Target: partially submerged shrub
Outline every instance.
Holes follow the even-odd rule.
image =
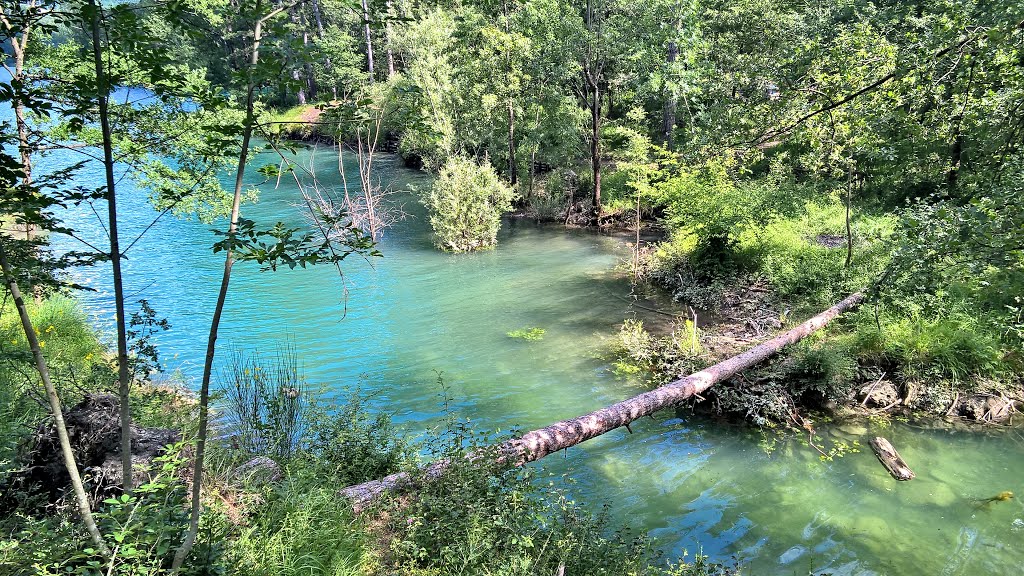
[[[696,370],[705,363],[704,350],[700,340],[699,330],[692,320],[686,319],[669,334],[661,337],[652,336],[643,326],[642,320],[628,319],[622,324],[612,351],[615,355],[614,365],[616,373],[624,376],[647,375],[656,382],[660,382],[688,374]]]
[[[436,245],[443,250],[455,252],[465,252],[493,247],[496,243],[502,215],[510,211],[515,195],[511,188],[501,182],[489,162],[485,161],[481,164],[463,156],[454,156],[445,163],[430,190],[426,192],[421,200],[428,210],[430,223],[434,232]]]

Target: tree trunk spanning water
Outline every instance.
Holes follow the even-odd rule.
[[[675,406],[726,379],[769,358],[786,346],[797,342],[818,330],[844,312],[854,308],[865,298],[863,292],[857,292],[830,308],[785,333],[710,367],[660,387],[590,413],[526,433],[522,437],[509,440],[498,446],[499,456],[504,462],[521,465],[576,445],[621,427],[627,427],[633,421],[663,409]],[[380,494],[409,484],[411,477],[405,472],[391,475],[384,478],[345,488],[342,492],[358,510]],[[441,476],[449,464],[442,459],[426,468],[426,478]]]

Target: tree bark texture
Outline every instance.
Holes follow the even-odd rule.
[[[108,208],[108,231],[115,302],[118,369],[118,395],[120,399],[121,427],[121,452],[125,492],[132,492],[132,478],[131,437],[132,427],[129,397],[131,384],[127,346],[125,303],[121,265],[122,256],[119,241],[112,135],[109,120],[109,103],[108,94],[111,87],[108,85],[101,41],[101,15],[102,8],[96,0],[90,0],[93,5],[92,38],[92,48],[98,93],[97,101],[103,145],[103,160]]]
[[[664,409],[676,406],[716,384],[771,357],[785,347],[799,341],[823,327],[841,314],[856,307],[864,300],[864,292],[857,292],[796,327],[746,351],[703,370],[676,380],[666,385],[593,412],[528,432],[521,437],[503,442],[497,449],[503,462],[522,465],[576,445],[631,423],[638,419]],[[381,479],[345,488],[341,493],[352,501],[356,509],[362,508],[380,494],[410,485],[411,477],[406,473],[397,473]],[[442,460],[427,466],[426,478],[433,478],[443,474],[448,465],[447,461]]]
[[[362,8],[364,24],[364,30],[368,68],[370,79],[372,82],[374,75],[374,60],[372,44],[369,9],[367,0],[362,0]]]

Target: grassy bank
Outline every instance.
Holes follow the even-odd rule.
[[[905,231],[899,215],[866,194],[853,198],[848,237],[846,199],[840,193],[765,177],[745,181],[700,171],[662,187],[660,201],[670,233],[669,239],[646,249],[641,272],[645,282],[668,289],[676,300],[704,311],[712,320],[701,326],[701,354],[680,350],[678,337],[637,336],[637,325],[625,325],[620,341],[620,363],[627,369],[648,369],[667,379],[728,356],[827,307],[858,289],[871,292],[868,303],[779,358],[745,375],[743,382],[758,381],[757,387],[734,381],[715,391],[717,408],[749,417],[758,423],[793,424],[792,413],[801,409],[886,408],[885,413],[959,415],[980,419],[969,403],[992,395],[1008,406],[1021,398],[1020,337],[1013,329],[1015,305],[1006,294],[1013,281],[994,268],[973,279],[941,276],[902,278],[899,273],[908,267],[895,258]],[[938,283],[924,289],[921,282]]]

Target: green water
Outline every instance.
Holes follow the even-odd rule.
[[[638,384],[615,376],[603,355],[620,322],[635,314],[649,322],[660,321],[629,305],[629,285],[614,268],[629,255],[625,239],[519,221],[505,222],[497,250],[469,255],[445,255],[432,248],[422,209],[406,195],[409,217],[388,231],[380,245],[383,259],[346,261],[347,300],[336,273],[327,268],[261,273],[244,264],[237,265],[222,329],[220,359],[232,348],[270,352],[289,339],[300,354],[307,380],[335,391],[359,386],[415,434],[437,425],[442,412],[437,375],[442,372],[454,410],[484,427],[528,429],[573,416],[638,393]],[[669,555],[701,551],[719,561],[739,560],[752,574],[1020,574],[1024,565],[1024,510],[1018,499],[975,510],[972,500],[1010,489],[1024,496],[1024,463],[1020,431],[991,434],[933,431],[901,425],[843,436],[863,443],[862,451],[822,464],[817,452],[794,439],[767,453],[758,434],[694,417],[667,414],[635,424],[633,434],[620,430],[537,464],[543,472],[572,477],[568,490],[595,509],[608,502],[614,519],[650,533]],[[126,289],[133,301],[145,297],[174,327],[158,340],[166,368],[194,380],[198,373],[223,258],[208,251],[214,238],[207,225],[165,217],[133,249],[126,264]],[[244,216],[262,223],[301,223],[294,188],[284,179],[279,190],[264,186],[261,203],[245,207]],[[875,432],[889,437],[920,476],[907,484],[893,481],[872,455],[866,441]],[[84,299],[100,327],[109,325],[111,305],[105,269],[80,272],[79,280],[99,289]],[[153,218],[141,192],[126,187],[124,238],[140,232]],[[381,160],[384,178],[401,190],[410,184],[426,185],[423,176],[397,167],[392,159]],[[102,231],[90,210],[70,215],[87,238],[102,242]],[[329,185],[335,160],[323,150],[314,157],[322,177]],[[507,337],[509,330],[544,328],[543,340],[533,342]],[[821,426],[822,444],[839,432]],[[80,179],[98,179],[99,174],[86,171]],[[265,155],[257,164],[276,161]]]

